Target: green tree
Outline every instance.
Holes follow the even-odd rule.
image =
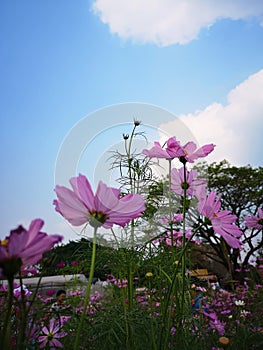
[[[209,191],[216,191],[218,195],[221,195],[221,208],[225,210],[230,210],[237,218],[236,223],[243,232],[241,239],[243,246],[241,252],[237,249],[231,249],[222,238],[216,237],[212,229],[203,224],[199,234],[209,245],[213,249],[208,249],[207,254],[210,257],[216,259],[219,263],[223,264],[230,273],[234,280],[239,277],[235,270],[241,266],[244,270],[249,263],[249,261],[252,257],[256,257],[263,246],[263,239],[262,230],[252,229],[247,228],[245,224],[244,216],[249,215],[255,215],[258,208],[262,208],[263,200],[263,167],[254,168],[249,165],[240,167],[232,166],[226,161],[218,163],[213,163],[209,165],[202,164],[199,168],[200,171],[207,174]]]

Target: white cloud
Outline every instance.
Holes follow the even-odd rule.
[[[240,166],[250,164],[256,166],[263,166],[263,160],[262,156],[263,142],[263,70],[252,75],[246,80],[239,85],[228,94],[228,105],[224,105],[217,103],[213,103],[203,110],[194,112],[190,114],[177,116],[189,128],[199,145],[210,143],[216,144],[215,151],[207,157],[207,161],[219,161],[226,159],[233,165]],[[176,120],[165,124],[160,125],[160,129],[170,133],[170,135],[175,135],[180,140],[182,135],[177,135],[177,127],[178,123]],[[163,142],[165,136],[161,136]]]
[[[259,23],[262,21],[263,9],[263,0],[169,0],[95,0],[93,6],[93,11],[99,15],[102,22],[108,24],[111,32],[117,34],[122,38],[129,39],[143,43],[150,42],[162,46],[168,46],[176,43],[185,44],[196,38],[199,32],[203,28],[207,28],[222,18],[229,18],[234,20],[243,19],[247,19],[251,17],[258,17]]]

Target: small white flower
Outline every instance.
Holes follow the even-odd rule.
[[[246,303],[242,300],[236,300],[235,303],[236,306],[244,306],[245,304]]]
[[[233,319],[231,318],[234,316],[230,315],[228,317],[229,319]]]
[[[250,315],[250,312],[245,310],[241,310],[240,315],[242,317],[246,317],[249,313]]]

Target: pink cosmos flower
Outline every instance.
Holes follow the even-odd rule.
[[[29,229],[27,230],[20,225],[17,229],[11,231],[10,235],[5,239],[7,240],[1,242],[0,247],[0,268],[2,268],[2,274],[8,277],[14,276],[19,270],[35,264],[41,260],[43,254],[51,249],[54,245],[62,240],[64,236],[58,235],[48,235],[40,230],[44,224],[44,221],[40,219],[36,219],[31,222]]]
[[[161,158],[170,159],[174,158],[169,155],[165,149],[163,149],[159,142],[154,142],[154,146],[150,149],[145,149],[141,152],[150,158]]]
[[[196,187],[195,191],[195,195],[198,201],[198,206],[200,212],[202,208],[206,201],[207,195],[207,188],[206,184],[201,184],[201,185]]]
[[[73,225],[78,226],[89,222],[91,226],[96,227],[102,226],[105,228],[110,228],[115,224],[119,225],[124,227],[130,220],[141,216],[142,213],[145,209],[145,202],[142,196],[138,194],[129,194],[123,197],[120,197],[121,193],[119,189],[109,187],[100,181],[95,196],[93,192],[90,184],[86,177],[80,174],[78,177],[71,178],[70,181],[73,190],[67,188],[63,186],[56,186],[55,190],[58,199],[54,201],[56,211],[57,211]]]
[[[235,248],[241,248],[241,243],[239,239],[242,235],[242,231],[235,225],[233,224],[237,218],[235,215],[231,215],[229,210],[225,210],[219,211],[221,206],[220,198],[216,198],[216,192],[211,192],[207,197],[205,201],[198,205],[199,213],[204,216],[210,220],[213,228],[216,233],[223,237],[230,247]]]
[[[63,326],[63,324],[68,322],[72,317],[73,316],[69,316],[63,315],[59,317],[58,325],[59,324],[61,326]]]
[[[178,141],[177,142],[176,137],[172,137],[168,139],[166,143],[167,145],[166,150],[169,155],[173,158],[179,158],[185,156],[185,153],[182,146],[181,147],[180,141]]]
[[[56,295],[56,290],[52,289],[48,289],[45,294],[47,295],[45,296],[52,297],[55,293]]]
[[[174,158],[179,158],[179,160],[183,163],[189,162],[192,163],[197,159],[200,158],[205,157],[214,150],[215,145],[213,144],[204,145],[198,149],[197,148],[196,144],[192,141],[187,143],[183,146],[180,146],[180,142],[179,142],[174,138],[176,137],[173,137],[167,140],[167,146],[166,150],[169,155]]]
[[[61,332],[61,326],[57,325],[55,320],[51,319],[48,327],[46,326],[43,327],[42,330],[43,335],[39,336],[38,340],[40,343],[39,348],[44,348],[48,346],[49,350],[54,350],[57,348],[63,348],[62,344],[58,339],[65,337],[68,334],[65,332]]]
[[[261,230],[263,227],[263,210],[259,208],[258,207],[257,216],[246,216],[244,217],[246,225],[249,228],[254,228],[258,230]]]
[[[177,214],[175,214],[171,219],[172,223],[177,223],[183,220],[183,214],[181,213]],[[164,217],[159,220],[160,224],[165,225],[169,225],[171,223],[170,220],[170,216],[168,215],[164,215]]]
[[[198,149],[195,143],[191,141],[187,143],[183,146],[181,146],[180,142],[176,140],[176,137],[171,137],[166,141],[167,147],[164,149],[162,148],[159,142],[154,142],[154,146],[149,150],[145,149],[141,152],[151,158],[164,158],[168,159],[179,158],[180,161],[185,164],[187,162],[193,163],[197,159],[206,156],[214,150],[215,145],[213,144],[204,145]]]
[[[172,234],[172,236],[170,231],[167,235],[167,239],[166,237],[165,242],[168,246],[173,246],[171,245],[178,247],[182,246],[182,241],[183,233],[180,231],[173,230]],[[185,234],[185,238],[188,240],[191,236],[192,234],[192,230],[191,228],[187,230],[186,230]],[[194,242],[193,239],[192,242]]]
[[[210,320],[209,324],[212,330],[218,331],[216,332],[221,336],[223,336],[225,334],[225,330],[226,322],[221,321],[218,319],[214,319],[216,320]]]
[[[186,195],[189,196],[193,196],[196,191],[196,187],[201,185],[203,181],[202,179],[197,179],[198,174],[198,170],[189,170],[191,171],[186,170],[186,179],[184,179],[184,167],[183,167],[178,170],[174,167],[171,171],[171,187],[172,191],[180,195],[184,195],[184,188],[186,188]]]
[[[66,266],[65,262],[63,261],[62,261],[56,264],[57,269],[58,268],[62,268]]]
[[[21,286],[14,286],[13,293],[14,296],[19,299],[19,297],[20,299],[22,294],[21,291]],[[29,291],[25,285],[22,285],[22,289],[25,297],[27,297],[31,295],[32,293],[33,292]]]

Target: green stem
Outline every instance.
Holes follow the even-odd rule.
[[[129,176],[130,186],[131,193],[135,192],[134,191],[133,181],[131,171],[131,164],[132,160],[131,155],[131,149],[133,138],[135,133],[136,125],[134,125],[129,142],[128,148],[126,142],[125,143],[125,147],[127,155],[128,163],[128,172]]]
[[[173,247],[174,240],[173,239],[173,221],[172,208],[172,204],[171,187],[171,165],[172,159],[168,159],[169,169],[168,169],[169,187],[168,194],[169,212],[169,224],[170,228],[171,242],[171,246]]]
[[[130,264],[129,262],[128,273],[128,300],[129,312],[131,312],[133,307],[133,262],[131,262]]]
[[[194,231],[184,246],[184,248],[182,249],[178,258],[178,263],[175,269],[172,280],[171,281],[169,289],[165,299],[165,303],[163,316],[163,320],[162,324],[163,324],[160,335],[159,349],[167,349],[167,346],[168,336],[170,332],[170,324],[172,308],[171,307],[169,308],[170,299],[173,294],[174,289],[175,285],[175,281],[177,276],[177,272],[181,261],[192,239],[198,230],[199,230],[200,226],[199,225]],[[163,340],[163,333],[165,329],[166,331],[164,341]]]
[[[152,346],[154,350],[158,350],[156,342],[156,333],[154,328],[153,317],[153,309],[152,294],[152,290],[151,281],[149,281],[150,300],[150,308],[151,312],[150,317],[151,336],[152,340]]]
[[[186,178],[186,173],[187,171],[185,163],[184,164],[184,186],[183,205],[183,226],[182,245],[182,249],[184,249],[186,241],[185,233],[186,231],[185,227],[186,221],[186,198],[187,200],[186,193],[187,189],[186,182],[187,176]],[[181,316],[180,322],[182,322],[184,318],[184,305],[185,285],[185,279],[186,265],[186,261],[185,252],[182,257],[182,289],[181,308]]]
[[[74,350],[79,350],[80,337],[84,322],[86,315],[86,311],[88,304],[90,300],[90,294],[93,276],[94,274],[95,265],[96,253],[96,245],[97,231],[97,227],[94,227],[94,231],[92,247],[92,253],[90,271],[89,276],[88,283],[85,295],[85,299],[83,307],[83,311],[81,316],[79,325],[78,327],[74,345]]]
[[[127,145],[125,142],[125,147],[127,155],[128,163],[128,171],[130,186],[130,191],[131,193],[135,193],[135,184],[133,180],[132,173],[132,165],[131,150],[133,139],[135,134],[135,130],[137,126],[138,125],[134,125],[129,142],[128,148],[127,149]],[[131,242],[132,248],[134,245],[134,220],[132,220],[131,223]]]
[[[23,349],[25,348],[25,338],[26,334],[27,318],[28,314],[26,304],[25,293],[23,287],[23,283],[22,278],[21,271],[19,272],[19,276],[21,295],[21,308],[20,312],[21,314],[20,319],[21,321],[19,334],[18,339],[18,349],[22,350]]]
[[[1,334],[1,341],[4,349],[8,350],[11,349],[11,317],[13,298],[13,280],[14,282],[13,276],[12,278],[8,278],[8,300],[7,311],[3,328]]]

